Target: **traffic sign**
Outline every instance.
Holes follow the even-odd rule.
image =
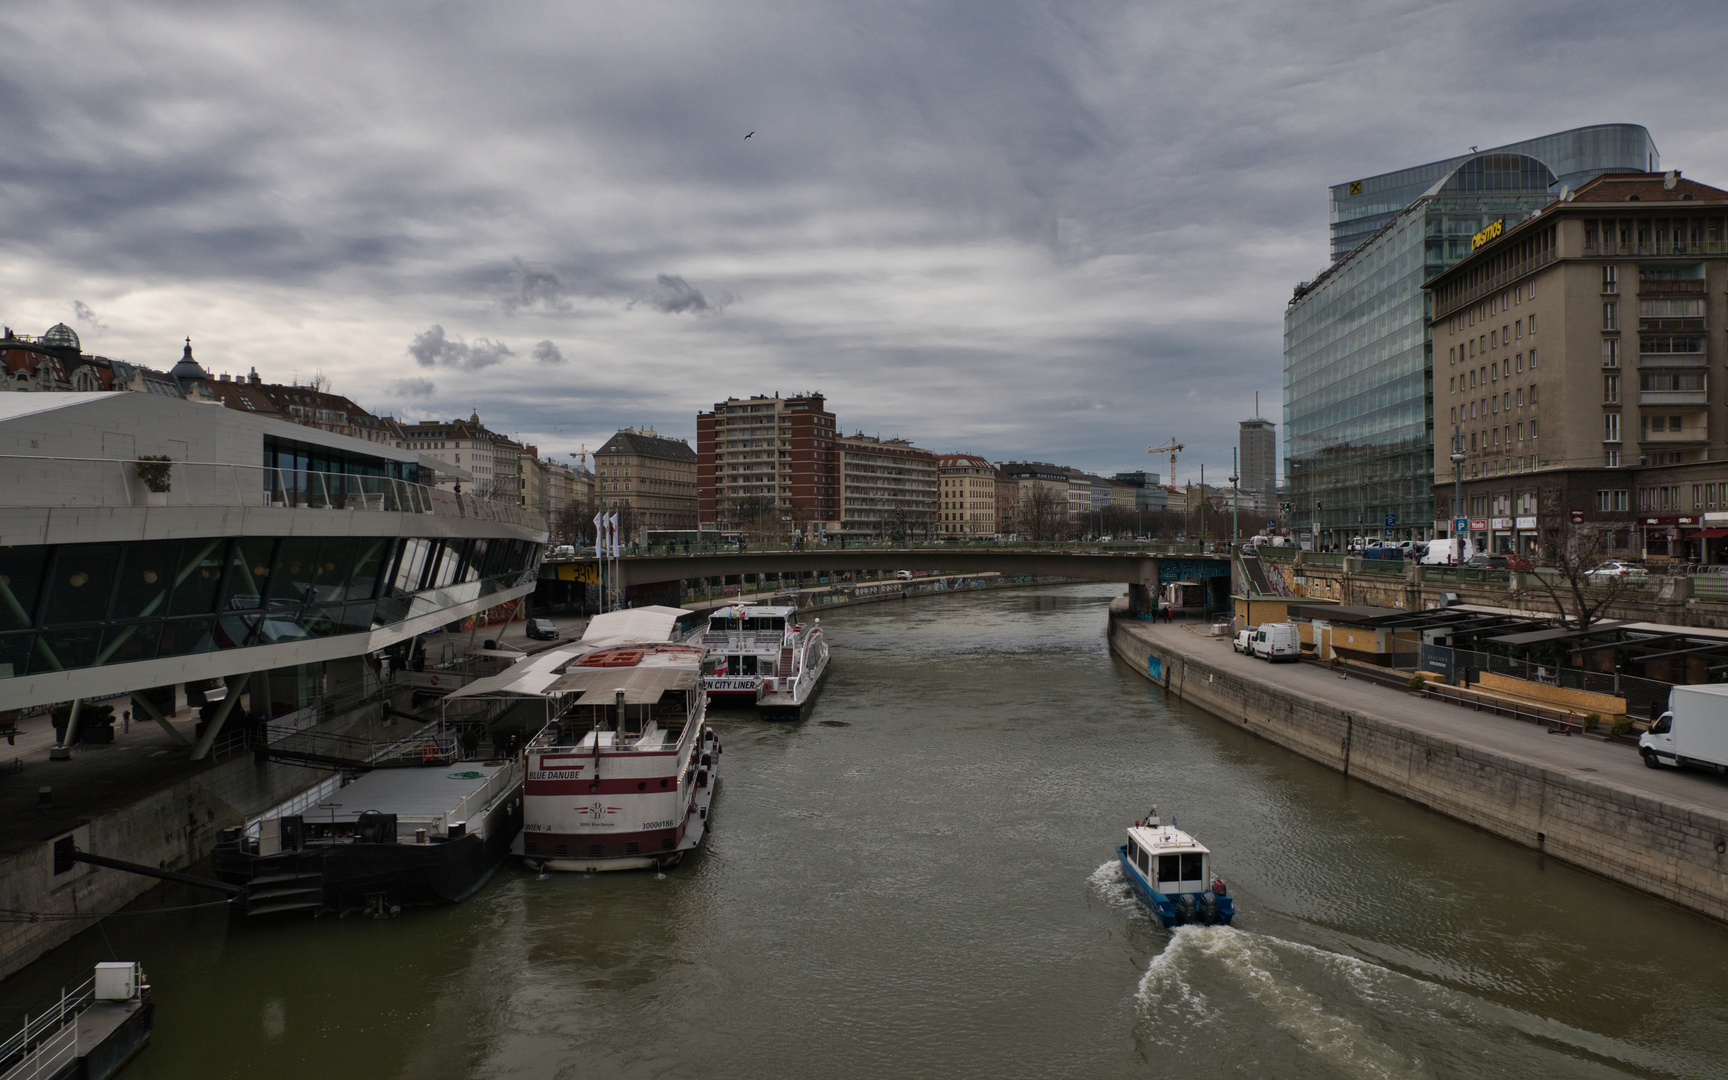
[[[1384,519],[1384,526],[1387,528],[1391,528],[1397,524],[1397,515],[1388,513]]]
[[[1268,520],[1266,526],[1268,530],[1274,530],[1277,528],[1277,524],[1276,520]]]
[[[1454,535],[1468,531],[1469,523],[1467,518],[1460,517],[1453,520],[1453,527]]]

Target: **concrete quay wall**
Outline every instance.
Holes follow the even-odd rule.
[[[97,814],[68,831],[78,849],[166,869],[185,871],[211,852],[222,829],[243,824],[246,818],[291,797],[328,774],[286,764],[260,764],[247,752],[117,808]],[[10,975],[92,926],[97,919],[77,917],[113,913],[161,883],[154,878],[80,863],[60,875],[54,872],[53,841],[27,844],[0,854],[0,907],[15,912],[44,913],[48,918],[0,922],[0,979]],[[212,890],[207,897],[220,901],[225,895]]]
[[[1279,667],[1256,668],[1251,676],[1150,638],[1133,619],[1111,618],[1108,638],[1114,653],[1160,686],[1230,723],[1351,777],[1503,838],[1713,918],[1728,922],[1728,817],[1553,768],[1501,752],[1484,750],[1385,715],[1345,708],[1278,684]]]

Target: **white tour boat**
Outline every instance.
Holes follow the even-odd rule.
[[[788,605],[738,605],[711,610],[702,643],[708,652],[703,664],[703,687],[718,705],[754,705],[766,711],[799,715],[813,697],[826,670],[829,657],[819,618],[807,624],[798,622],[796,606]]]
[[[649,640],[624,640],[648,612],[640,609],[596,616],[578,647],[587,648],[559,670],[550,671],[538,695],[563,705],[558,714],[527,746],[523,830],[515,850],[531,867],[550,870],[593,871],[671,866],[701,842],[708,822],[721,746],[706,720],[706,695],[701,686],[702,646],[668,640],[673,617],[683,613],[662,609],[666,632],[643,635]]]

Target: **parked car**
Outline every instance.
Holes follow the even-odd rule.
[[[554,624],[549,619],[533,618],[527,621],[525,631],[528,638],[542,640],[555,640],[560,636],[560,632]]]
[[[1479,569],[1508,569],[1511,561],[1507,555],[1500,553],[1481,553],[1473,556],[1464,564],[1468,567]]]
[[[1250,628],[1238,631],[1233,638],[1232,647],[1236,653],[1249,654],[1254,630]]]
[[[1587,579],[1592,582],[1605,583],[1616,579],[1631,580],[1642,580],[1649,575],[1643,566],[1619,560],[1611,560],[1601,564],[1587,573]]]

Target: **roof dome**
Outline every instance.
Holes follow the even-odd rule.
[[[182,357],[169,372],[170,376],[177,380],[206,380],[210,377],[194,359],[189,337],[187,338]]]
[[[63,323],[57,323],[42,336],[41,343],[46,346],[53,348],[66,348],[76,351],[81,351],[80,341],[76,332]]]

